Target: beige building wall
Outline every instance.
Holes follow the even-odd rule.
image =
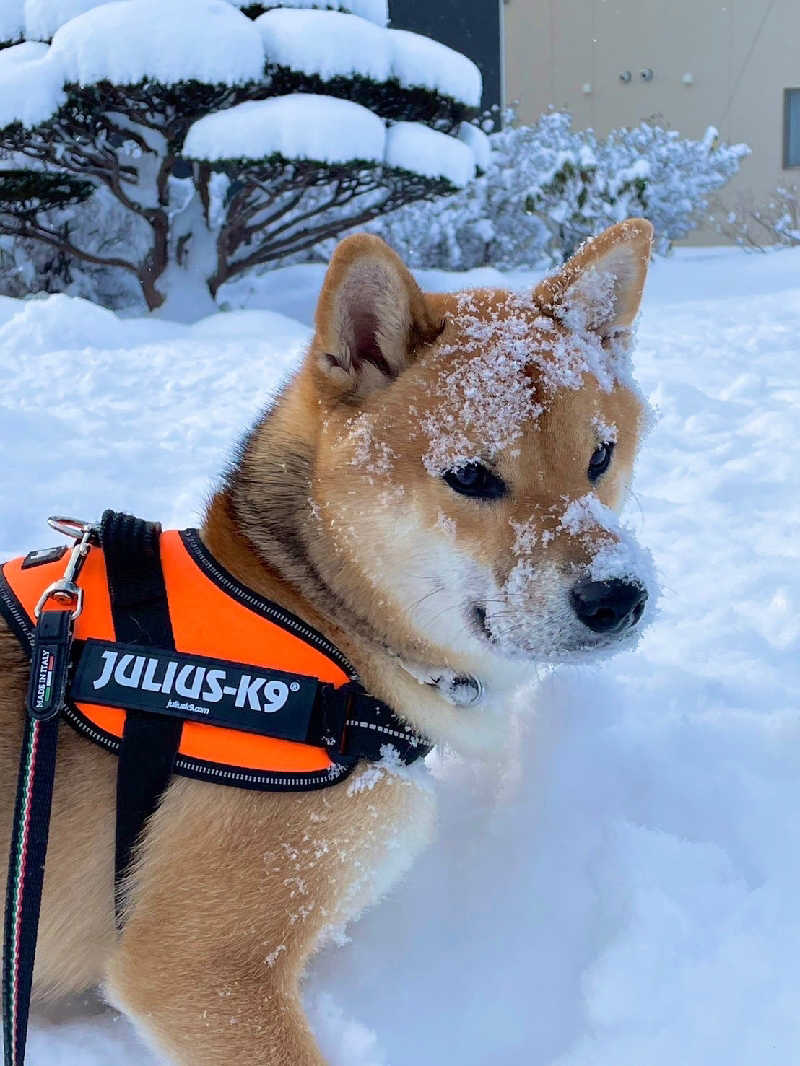
[[[763,204],[779,183],[800,183],[800,168],[783,170],[783,89],[800,87],[800,0],[505,0],[505,101],[519,100],[520,119],[529,123],[550,106],[571,110],[577,127],[593,127],[601,136],[614,126],[629,125],[656,116],[684,135],[699,138],[710,124],[717,127],[723,140],[748,143],[753,152],[725,193],[725,199],[733,203],[743,194]],[[652,70],[652,80],[645,80],[640,72]],[[631,81],[620,80],[624,71],[631,71]],[[714,239],[707,231],[698,236]]]

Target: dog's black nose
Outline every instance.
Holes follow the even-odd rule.
[[[603,581],[582,581],[575,585],[571,593],[572,606],[580,621],[596,633],[617,633],[627,626],[636,625],[641,618],[647,598],[647,592],[641,585],[617,579]]]

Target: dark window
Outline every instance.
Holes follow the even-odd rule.
[[[502,16],[500,0],[429,0],[425,3],[415,0],[389,0],[390,25],[394,28],[411,30],[437,40],[466,55],[477,64],[483,74],[483,109],[502,104]]]
[[[796,88],[784,89],[784,137],[783,164],[784,168],[800,167],[800,89]]]

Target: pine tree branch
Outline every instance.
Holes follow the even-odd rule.
[[[273,227],[270,231],[269,236],[271,240],[288,230],[296,227],[305,221],[337,206],[342,206],[360,193],[356,192],[344,197],[341,180],[335,186],[332,195],[323,203],[315,205],[304,212],[290,217],[281,225]],[[254,225],[248,226],[245,230],[246,244],[259,234],[269,225],[270,219],[266,219]],[[371,191],[367,188],[362,191]]]
[[[50,151],[30,145],[15,150],[26,157],[59,170],[63,170],[80,177],[93,178],[108,188],[125,208],[145,218],[145,209],[129,197],[122,186],[123,174],[127,171],[131,174],[130,182],[136,175],[135,169],[122,167],[110,156],[108,166],[86,151],[82,146],[70,144],[65,135],[66,147],[63,142]]]
[[[228,278],[235,277],[257,266],[311,247],[330,236],[335,236],[342,232],[343,228],[352,228],[373,220],[384,208],[384,203],[373,205],[344,220],[340,217],[321,223],[317,227],[307,228],[300,233],[287,236],[280,240],[267,240],[246,257],[230,262]]]
[[[311,204],[300,214],[290,214],[281,204],[257,224],[227,226],[218,243],[218,266],[209,286],[213,296],[223,283],[256,267],[311,248],[325,239],[338,236],[344,231],[367,223],[382,213],[391,211],[413,200],[439,195],[451,189],[443,179],[437,181],[403,171],[386,172],[376,168],[349,173],[343,168],[336,178],[315,166],[306,176],[302,197],[318,184],[329,191],[324,199]],[[255,188],[266,193],[270,188],[267,182],[253,183],[251,187],[239,194],[245,200]],[[263,235],[264,239],[248,254],[235,258],[236,250],[246,247]],[[358,205],[349,215],[341,211],[348,204]],[[278,226],[272,226],[276,219],[288,214],[286,220]],[[252,217],[253,205],[248,204],[242,211]],[[229,209],[228,224],[234,221],[234,212]],[[374,197],[365,205],[366,197]]]
[[[138,147],[143,154],[154,154],[154,150],[147,140],[133,129],[126,126],[119,126],[111,120],[107,118],[106,127],[109,134],[119,136],[123,141],[131,141]]]
[[[287,213],[292,211],[301,203],[307,192],[307,187],[302,187],[287,200],[282,200],[278,206],[268,214],[263,216],[257,227],[249,222],[267,208],[263,203],[254,202],[249,210],[239,217],[239,221],[247,234],[252,234],[263,228],[270,223],[282,217]],[[289,193],[291,186],[289,186],[279,194],[284,197]]]
[[[264,204],[255,197],[258,192],[273,201],[279,200],[278,206],[265,218],[265,225],[291,211],[300,204],[307,191],[307,183],[298,185],[294,173],[294,168],[289,168],[281,174],[283,188],[268,187],[264,182],[254,178],[233,196],[228,206],[227,218],[217,237],[217,266],[214,277],[208,282],[213,293],[227,280],[230,257],[236,249],[246,243],[247,221],[264,209]],[[293,194],[288,200],[280,199],[293,190]]]
[[[211,204],[210,193],[210,182],[212,171],[210,164],[207,163],[195,164],[193,182],[203,209],[203,213],[206,225],[210,227],[210,208]]]
[[[105,257],[90,252],[75,245],[63,235],[59,235],[45,229],[38,224],[29,222],[24,224],[11,225],[0,216],[0,231],[5,235],[22,239],[29,239],[43,243],[56,249],[66,254],[95,265],[122,269],[132,273],[138,277],[140,268],[135,264],[118,257]]]
[[[299,215],[292,215],[291,211],[304,199],[308,191],[308,187],[303,187],[297,196],[292,199],[288,205],[281,204],[280,208],[263,217],[259,218],[258,222],[251,222],[243,227],[243,242],[248,243],[258,235],[273,222],[282,217],[288,216],[287,220],[283,225],[275,227],[270,233],[280,233],[286,228],[334,205],[335,197],[330,198],[325,205],[315,205]],[[264,205],[258,205],[256,210],[251,213],[251,218],[257,218]]]

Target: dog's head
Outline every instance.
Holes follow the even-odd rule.
[[[317,308],[315,338],[295,387],[310,423],[309,500],[300,537],[315,572],[338,603],[382,644],[424,674],[439,668],[492,681],[517,673],[512,661],[553,662],[620,646],[640,629],[648,591],[646,558],[620,527],[616,517],[628,489],[645,410],[629,372],[631,340],[650,255],[652,230],[648,221],[621,223],[585,245],[560,271],[526,294],[487,290],[451,295],[424,295],[399,258],[380,239],[362,234],[342,241],[332,259]]]

